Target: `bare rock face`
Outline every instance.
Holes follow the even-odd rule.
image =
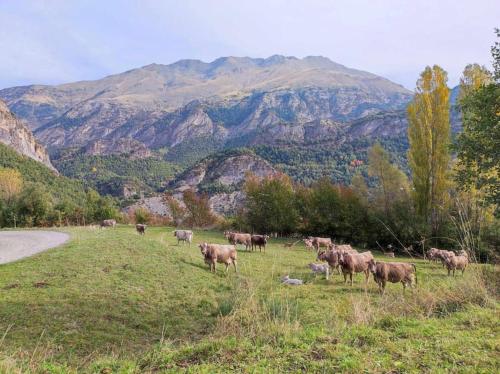
[[[55,172],[57,173],[56,169],[52,166],[48,155],[44,147],[38,143],[30,130],[12,114],[5,103],[0,100],[0,142],[1,142],[11,147],[19,153],[29,157],[44,164]]]
[[[121,138],[123,139],[112,140],[108,139],[102,140],[97,140],[87,144],[84,148],[84,153],[90,155],[99,155],[122,154],[128,154],[133,159],[138,159],[152,156],[152,152],[142,143],[130,138]]]

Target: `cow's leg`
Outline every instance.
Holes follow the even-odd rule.
[[[233,260],[233,263],[236,274],[237,272],[237,261],[235,260]]]
[[[344,284],[348,283],[347,282],[347,273],[343,272],[344,280]]]
[[[381,283],[382,285],[382,295],[386,294],[385,293],[386,281],[384,280],[383,279]]]
[[[351,273],[353,272],[349,273],[350,279],[350,284],[352,288],[353,285],[353,273]]]
[[[455,268],[453,268],[453,277],[455,277]]]
[[[448,268],[448,276],[452,275],[451,274],[451,269]]]
[[[330,279],[329,278],[329,267],[327,267],[326,270],[326,280]]]
[[[225,263],[225,273],[229,272],[228,271],[229,264],[227,263]]]
[[[365,285],[368,283],[369,279],[369,271],[367,271],[369,270],[365,271]]]

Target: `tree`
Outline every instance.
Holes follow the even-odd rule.
[[[421,215],[430,226],[433,234],[437,232],[439,221],[439,211],[445,201],[448,184],[447,174],[450,158],[449,152],[450,136],[449,105],[449,89],[447,85],[447,73],[440,67],[435,65],[431,67],[426,67],[417,83],[416,92],[413,100],[408,107],[408,118],[409,122],[408,135],[410,146],[408,153],[409,164],[411,169],[417,213]]]
[[[0,199],[4,200],[6,203],[10,203],[22,190],[23,184],[23,180],[20,172],[16,170],[8,168],[0,168]]]
[[[493,78],[491,72],[484,67],[478,64],[470,64],[465,67],[462,76],[460,80],[459,93],[459,102],[472,93],[485,86],[493,82]]]
[[[387,216],[389,212],[391,205],[407,193],[408,189],[408,180],[405,174],[390,162],[389,155],[379,143],[375,143],[370,149],[368,153],[368,171],[369,175],[377,179],[377,186],[375,196],[377,200],[382,202],[383,208]]]
[[[149,210],[145,208],[140,207],[136,209],[135,208],[134,215],[135,223],[140,224],[148,224],[151,218],[151,214]]]
[[[244,188],[246,196],[246,210],[245,215],[247,223],[254,231],[262,233],[270,233],[272,232],[286,234],[294,232],[297,228],[299,216],[295,203],[295,194],[294,187],[290,178],[284,174],[278,174],[265,177],[261,179],[253,175],[247,175]]]
[[[217,218],[213,213],[211,209],[209,199],[206,194],[197,195],[193,190],[190,189],[183,192],[183,200],[186,207],[186,211],[187,215],[186,219],[187,223],[191,226],[198,227],[206,227],[212,225],[216,222]]]
[[[180,226],[184,220],[186,216],[186,210],[176,198],[171,195],[165,194],[163,198],[164,202],[166,203],[169,208],[171,217],[174,222],[176,226]]]
[[[458,160],[456,179],[459,186],[464,190],[478,189],[484,194],[488,202],[498,205],[500,201],[500,71],[500,45],[497,41],[492,48],[492,54],[494,59],[495,81],[488,77],[481,75],[482,79],[476,79],[475,84],[464,78],[461,86],[460,107],[462,116],[463,130],[458,136],[455,148],[457,152]],[[470,72],[466,68],[464,76]],[[500,33],[496,30],[498,37]]]
[[[52,198],[43,185],[39,184],[33,184],[26,187],[22,192],[19,198],[19,212],[25,225],[30,226],[40,226],[46,224],[48,216],[51,212],[52,208]]]

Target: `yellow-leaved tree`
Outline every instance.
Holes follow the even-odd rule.
[[[415,203],[417,211],[430,226],[433,236],[437,232],[440,219],[440,211],[446,199],[448,184],[448,173],[450,158],[449,150],[450,140],[449,99],[450,93],[447,84],[447,73],[440,67],[435,65],[431,67],[426,67],[417,83],[414,99],[408,107],[408,119],[409,123],[408,132],[409,144],[408,159],[412,174]]]
[[[13,199],[19,195],[22,190],[23,184],[23,180],[20,172],[14,169],[6,168],[0,168],[0,199],[4,200],[5,202],[10,203]]]

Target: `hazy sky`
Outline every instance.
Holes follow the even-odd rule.
[[[474,61],[491,67],[490,47],[494,40],[493,28],[500,27],[500,0],[412,0],[202,0],[144,0],[140,1],[82,0],[0,0],[0,88],[36,83],[51,84],[98,78],[155,62],[166,64],[185,58],[193,58],[209,61],[221,56],[267,57],[274,54],[281,54],[302,57],[309,55],[322,55],[345,65],[379,74],[412,89],[420,71],[428,64],[439,64],[449,72],[450,85],[455,85],[465,65]]]

